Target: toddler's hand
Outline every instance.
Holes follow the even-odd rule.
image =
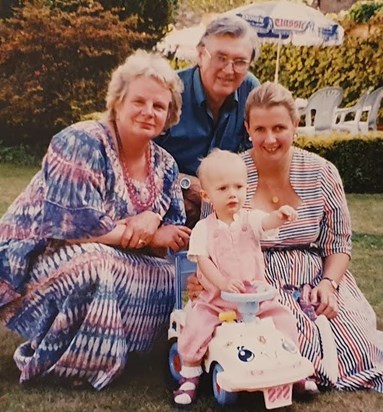
[[[245,287],[242,281],[237,279],[233,280],[228,280],[226,284],[223,288],[222,290],[225,291],[235,293],[241,293],[245,292]]]
[[[280,219],[285,222],[292,222],[296,220],[298,216],[298,214],[296,210],[290,206],[288,205],[283,205],[278,210],[280,214]]]

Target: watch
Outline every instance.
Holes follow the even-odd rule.
[[[329,281],[334,289],[334,290],[338,290],[339,288],[339,287],[338,283],[334,280],[326,276],[322,278],[322,280],[326,280]]]
[[[191,185],[191,181],[189,177],[185,176],[180,180],[180,185],[182,189],[187,190],[189,189]]]

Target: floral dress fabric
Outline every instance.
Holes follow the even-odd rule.
[[[118,220],[141,212],[130,199],[111,134],[104,123],[91,121],[78,123],[65,129],[53,138],[40,170],[0,220],[0,316],[11,330],[17,332],[27,340],[15,352],[14,359],[21,372],[20,382],[41,376],[53,374],[67,378],[81,378],[97,389],[103,388],[123,371],[129,352],[149,350],[158,334],[166,324],[174,303],[174,267],[167,260],[149,255],[142,251],[128,251],[98,243],[70,244],[64,240],[100,236],[112,230]],[[155,175],[156,197],[150,210],[163,216],[163,224],[184,224],[185,216],[182,194],[177,182],[178,169],[173,158],[155,143],[151,142],[151,165]]]
[[[302,202],[298,209],[298,220],[280,227],[278,237],[274,240],[262,240],[266,269],[266,280],[280,291],[280,302],[290,308],[297,320],[300,350],[303,355],[313,362],[317,379],[321,385],[334,387],[341,390],[372,389],[383,393],[383,332],[377,330],[376,315],[357,285],[350,271],[346,272],[336,293],[339,306],[339,315],[329,321],[337,349],[338,367],[338,379],[333,383],[326,371],[326,362],[322,355],[321,340],[317,326],[304,312],[291,292],[291,287],[298,289],[306,283],[315,286],[320,282],[323,271],[323,258],[334,253],[351,253],[351,231],[349,215],[342,183],[337,169],[328,161],[304,150],[295,147],[290,172],[290,183]],[[241,155],[247,166],[249,187],[245,206],[250,208],[250,202],[256,190],[258,182],[258,173],[248,150]],[[306,247],[312,243],[318,248]]]

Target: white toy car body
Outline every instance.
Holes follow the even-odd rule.
[[[245,391],[249,392],[262,391],[264,395],[266,408],[270,409],[290,405],[292,401],[292,387],[293,383],[312,375],[314,371],[311,362],[300,355],[298,348],[289,338],[276,329],[272,318],[259,319],[255,314],[258,309],[258,301],[269,299],[275,294],[275,290],[267,286],[263,294],[231,294],[223,292],[221,297],[233,301],[240,300],[238,309],[245,321],[233,321],[233,311],[224,312],[220,318],[224,321],[217,328],[208,348],[203,364],[205,371],[212,373],[212,382],[214,394],[217,402],[223,405],[235,402],[238,392]],[[177,349],[177,340],[185,323],[186,314],[184,309],[179,308],[172,311],[168,333],[168,338],[172,343],[169,353],[169,365],[172,376],[178,381],[181,364]]]

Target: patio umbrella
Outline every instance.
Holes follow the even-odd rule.
[[[331,20],[319,11],[302,3],[297,3],[286,1],[267,1],[269,2],[255,3],[239,7],[224,14],[234,14],[243,18],[256,30],[261,42],[270,42],[278,44],[275,77],[274,81],[278,83],[279,61],[281,48],[282,44],[291,44],[299,46],[329,46],[342,44],[344,35],[344,30],[339,24]]]
[[[194,60],[196,57],[196,45],[204,33],[207,26],[201,23],[202,24],[181,29],[180,30],[174,29],[167,35],[156,45],[156,49],[160,51],[163,54],[169,57],[176,57],[185,60]]]

